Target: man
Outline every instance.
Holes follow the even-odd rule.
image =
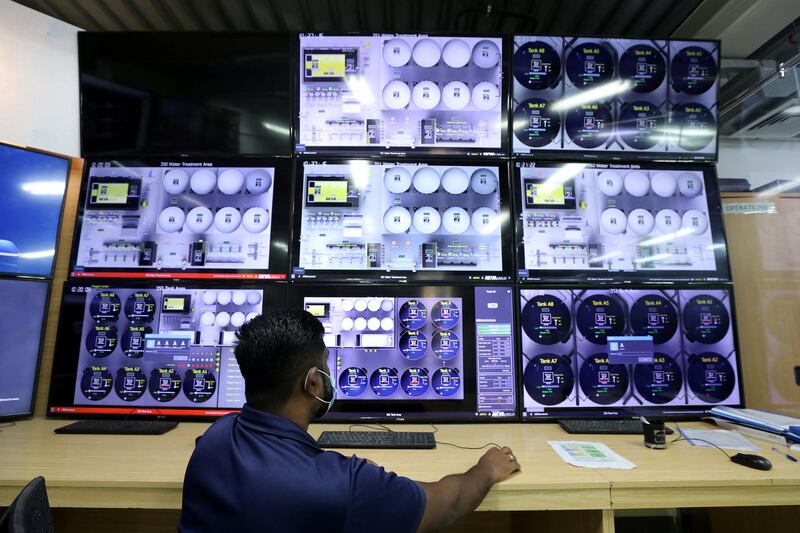
[[[240,328],[235,354],[245,380],[246,404],[240,414],[227,415],[214,423],[198,441],[185,475],[180,531],[187,533],[210,531],[343,532],[404,532],[440,530],[477,507],[492,486],[521,468],[509,448],[491,449],[466,473],[448,476],[435,483],[422,483],[398,476],[364,460],[321,449],[306,431],[312,418],[325,416],[335,398],[334,378],[327,364],[328,352],[323,341],[323,325],[307,311],[286,311],[262,314]]]

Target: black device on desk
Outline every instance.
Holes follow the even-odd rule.
[[[437,446],[432,432],[361,431],[324,431],[317,440],[321,448],[377,448],[400,449],[432,449]]]
[[[113,434],[136,435],[161,435],[173,429],[177,426],[178,422],[173,421],[155,420],[101,420],[83,420],[55,429],[54,432],[60,434]]]
[[[768,459],[762,456],[751,454],[738,453],[730,457],[732,462],[751,468],[766,471],[771,470],[773,464]]]

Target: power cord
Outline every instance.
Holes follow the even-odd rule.
[[[16,425],[16,422],[11,422],[6,424],[0,425],[0,433],[4,427],[5,428],[12,427]]]

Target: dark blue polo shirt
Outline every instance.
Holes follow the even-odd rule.
[[[321,449],[310,435],[292,421],[245,405],[241,413],[228,415],[215,422],[198,441],[186,471],[183,492],[183,505],[179,528],[183,533],[228,531],[325,532],[415,532],[419,526],[426,504],[425,491],[415,482],[370,464],[364,460]]]

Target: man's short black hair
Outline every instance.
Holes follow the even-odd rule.
[[[245,390],[248,403],[258,407],[262,407],[282,404],[289,396],[298,376],[312,367],[320,365],[326,348],[323,340],[324,328],[318,319],[303,309],[283,311],[266,312],[245,323],[236,334],[238,342],[235,347],[235,355],[245,382]]]

